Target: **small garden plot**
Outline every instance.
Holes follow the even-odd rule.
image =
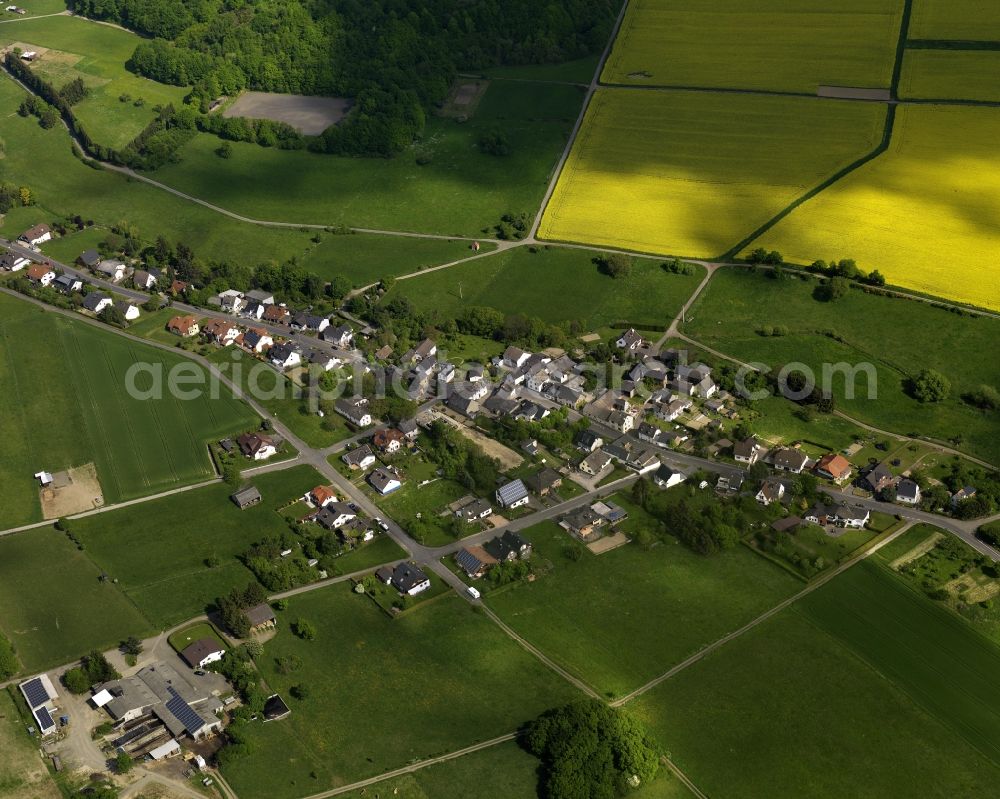
[[[245,117],[255,119],[265,119],[286,123],[304,135],[317,136],[329,127],[339,123],[347,114],[351,106],[351,100],[344,98],[339,98],[272,93],[256,91],[249,91],[241,94],[239,98],[222,112],[223,117]]]
[[[209,639],[224,647],[228,647],[226,640],[212,624],[205,622],[186,627],[171,634],[168,639],[170,646],[179,653],[193,643],[203,639]]]

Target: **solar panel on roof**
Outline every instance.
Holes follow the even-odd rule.
[[[194,734],[204,726],[204,722],[201,718],[176,691],[173,687],[167,687],[172,697],[166,704],[167,710],[173,714],[184,726],[189,733]]]
[[[53,728],[55,724],[51,716],[46,708],[41,707],[34,710],[33,714],[39,726],[40,731],[44,732],[49,729]]]
[[[50,697],[40,677],[36,677],[23,684],[21,688],[31,708],[35,708],[48,702]]]

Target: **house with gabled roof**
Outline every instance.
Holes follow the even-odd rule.
[[[82,305],[84,309],[96,314],[100,314],[104,309],[112,305],[113,301],[111,297],[101,292],[90,292],[84,299]]]
[[[399,474],[397,470],[390,467],[380,467],[369,474],[367,478],[370,485],[381,495],[386,495],[395,491],[402,487],[402,482]]]
[[[772,457],[774,469],[799,474],[806,468],[810,460],[808,456],[800,450],[791,448],[781,448]]]
[[[27,279],[34,284],[47,287],[56,279],[56,274],[53,270],[46,266],[41,264],[34,264],[28,268],[26,275]]]
[[[863,488],[873,493],[877,493],[892,484],[894,477],[889,468],[883,463],[879,463],[866,470],[859,479],[858,484]]]
[[[838,453],[827,453],[814,465],[814,470],[817,475],[824,478],[832,480],[838,483],[846,481],[850,476],[852,468],[851,463],[842,455]]]
[[[31,246],[36,246],[52,239],[52,234],[50,226],[44,223],[40,223],[31,227],[19,236],[19,240],[26,243]]]
[[[530,500],[528,489],[521,479],[515,479],[498,488],[496,492],[496,499],[499,505],[506,509],[513,509],[528,504]]]
[[[341,456],[341,460],[352,469],[364,470],[375,464],[376,458],[372,449],[369,445],[365,444],[347,452]]]
[[[243,455],[256,461],[266,460],[277,453],[277,448],[272,438],[266,435],[258,433],[248,433],[237,436],[237,443]]]
[[[200,331],[200,329],[197,317],[190,315],[183,315],[171,318],[168,322],[166,328],[169,332],[182,337],[192,337],[197,335]]]
[[[642,348],[647,344],[640,334],[633,328],[629,328],[621,334],[621,335],[616,341],[617,348],[632,352]]]
[[[760,444],[755,436],[751,436],[743,440],[735,443],[733,447],[733,457],[737,462],[752,465],[766,452],[766,448]]]
[[[784,486],[777,478],[767,478],[762,482],[761,486],[756,495],[756,500],[763,505],[768,505],[781,500],[786,492]]]
[[[369,411],[367,401],[362,398],[357,398],[349,399],[341,398],[336,401],[334,406],[336,411],[357,427],[366,427],[372,424],[373,420]]]

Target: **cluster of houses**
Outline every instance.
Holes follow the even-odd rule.
[[[559,522],[560,526],[576,538],[588,543],[602,536],[606,531],[611,529],[628,518],[627,511],[613,502],[599,501],[590,505],[576,509],[564,515]]]
[[[501,535],[488,540],[481,546],[469,546],[458,551],[455,556],[456,563],[471,579],[478,579],[484,576],[492,567],[505,562],[530,559],[532,552],[532,544],[514,531],[507,530]]]
[[[361,541],[366,542],[373,540],[375,533],[371,521],[363,517],[356,505],[338,497],[332,486],[316,486],[304,496],[304,500],[311,509],[310,513],[300,519],[300,521],[315,523],[327,530],[336,532],[345,543]]]

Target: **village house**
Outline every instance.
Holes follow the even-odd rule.
[[[293,315],[290,324],[293,329],[321,333],[329,327],[330,323],[329,318],[303,312]]]
[[[197,318],[192,315],[185,315],[183,316],[175,316],[168,321],[166,329],[171,333],[183,337],[192,337],[198,335],[200,329]]]
[[[833,525],[841,527],[860,529],[866,525],[870,518],[870,512],[864,508],[854,508],[844,503],[833,505],[826,505],[822,503],[817,503],[806,512],[804,519],[809,522],[821,525]]]
[[[320,509],[314,516],[316,522],[327,530],[338,530],[349,522],[357,518],[357,512],[346,503],[342,502],[332,501]]]
[[[361,428],[366,427],[372,424],[373,420],[367,406],[367,400],[360,398],[346,399],[342,398],[335,401],[335,407],[336,412],[343,416],[350,422],[357,427]]]
[[[21,270],[30,265],[32,261],[25,257],[17,255],[13,253],[8,252],[0,255],[0,271],[7,271],[16,272]]]
[[[430,579],[421,569],[414,564],[405,562],[397,565],[392,571],[388,583],[402,594],[412,596],[420,593],[431,587]]]
[[[816,464],[814,468],[815,473],[819,476],[833,481],[839,483],[846,481],[850,476],[852,468],[850,463],[843,455],[836,453],[828,453],[821,458]]]
[[[101,260],[101,256],[96,249],[89,249],[82,252],[76,259],[76,263],[87,269],[93,270],[97,267]]]
[[[101,275],[110,282],[117,283],[123,279],[127,270],[126,264],[116,259],[107,259],[100,262],[94,271]]]
[[[376,431],[373,437],[373,446],[384,454],[390,455],[396,453],[402,448],[404,440],[404,435],[397,429],[389,428]]]
[[[365,470],[374,464],[376,460],[374,453],[370,446],[366,444],[348,452],[341,456],[341,460],[353,470]]]
[[[672,487],[681,483],[686,479],[686,475],[682,472],[663,463],[662,463],[655,473],[653,479],[655,484],[659,487],[664,489]]]
[[[284,370],[292,368],[300,365],[302,361],[301,354],[295,345],[291,342],[284,342],[273,347],[269,350],[268,357],[271,363],[279,369]]]
[[[590,429],[578,432],[573,441],[575,447],[579,450],[586,453],[593,453],[603,445],[604,441],[602,437]]]
[[[644,348],[647,344],[644,339],[640,336],[634,328],[628,328],[615,342],[617,348],[632,352]]]
[[[230,289],[219,293],[216,297],[209,300],[209,304],[217,305],[223,310],[232,314],[239,314],[240,310],[245,307],[246,301],[242,292],[232,289]]]
[[[483,549],[498,562],[514,561],[519,559],[525,560],[531,557],[532,551],[532,544],[515,532],[508,530],[501,535],[486,542]]]
[[[82,304],[83,308],[95,314],[100,314],[106,308],[112,305],[113,301],[111,297],[101,292],[92,292],[85,297]]]
[[[507,347],[502,356],[502,363],[504,367],[511,370],[520,369],[530,358],[532,354],[512,345]]]
[[[756,495],[756,500],[763,505],[768,505],[780,501],[783,497],[785,493],[784,485],[775,478],[769,478],[764,480],[759,490]]]
[[[322,334],[323,340],[338,348],[345,349],[351,347],[353,340],[353,331],[348,325],[341,325],[336,327],[329,327],[324,330]]]
[[[177,296],[185,293],[189,289],[189,284],[184,281],[175,279],[171,283],[169,289],[170,294]]]
[[[752,465],[757,462],[762,455],[766,452],[766,448],[762,446],[754,436],[752,436],[736,443],[733,448],[733,458],[739,463],[743,463],[748,465]]]
[[[415,418],[410,418],[412,419],[403,420],[397,425],[397,429],[402,433],[407,441],[415,442],[419,435],[419,427]]]
[[[236,440],[240,450],[243,455],[256,461],[261,461],[271,457],[277,453],[277,448],[271,437],[257,433],[249,433],[238,436]]]
[[[675,368],[675,379],[672,386],[678,393],[687,396],[695,396],[707,399],[716,394],[718,389],[711,377],[711,368],[700,362],[692,365],[679,364]]]
[[[244,308],[238,313],[244,317],[256,321],[260,321],[267,306],[254,299],[246,298]]]
[[[27,271],[26,276],[29,281],[40,286],[47,287],[56,279],[56,273],[46,266],[39,264],[33,264]]]
[[[664,421],[672,422],[679,418],[680,416],[692,407],[692,403],[690,399],[682,398],[671,400],[668,404],[660,406],[656,413],[656,417]]]
[[[455,559],[458,566],[472,579],[480,579],[492,566],[496,565],[497,560],[482,547],[478,546],[472,546],[459,550],[456,554]]]
[[[275,300],[273,293],[263,290],[257,289],[246,292],[246,297],[263,305],[269,305],[274,304]]]
[[[897,484],[895,495],[896,501],[904,504],[917,505],[921,502],[921,490],[918,484],[913,480],[909,478],[901,478]]]
[[[66,294],[82,291],[83,281],[73,275],[65,274],[57,277],[52,284],[54,288]]]
[[[530,491],[539,496],[547,496],[555,489],[559,488],[562,484],[562,479],[561,475],[550,467],[545,467],[533,474],[526,476],[523,481]]]
[[[500,506],[506,509],[513,509],[528,504],[530,500],[529,493],[527,488],[522,480],[518,479],[509,482],[497,489],[496,494],[496,500]]]
[[[52,239],[52,233],[49,224],[41,223],[30,228],[20,235],[19,240],[31,246],[36,246]]]
[[[616,410],[610,413],[607,420],[607,424],[622,433],[627,433],[633,429],[635,425],[635,415],[624,411]]]
[[[281,325],[288,324],[291,314],[288,308],[282,305],[268,304],[264,304],[261,320],[270,324]]]
[[[132,302],[127,300],[116,300],[114,303],[114,307],[120,312],[126,321],[133,321],[138,318],[141,314],[139,306]]]
[[[876,494],[891,485],[894,479],[893,475],[887,466],[883,463],[879,463],[864,472],[858,482],[859,486],[864,489]]]
[[[212,663],[221,661],[226,651],[225,647],[217,640],[212,638],[202,638],[191,643],[180,652],[181,658],[193,669],[202,669]]]
[[[592,539],[597,535],[598,531],[605,523],[605,519],[598,513],[590,507],[580,507],[567,514],[559,521],[559,525],[573,535],[585,541]]]
[[[467,523],[473,523],[488,518],[493,512],[492,506],[487,500],[480,498],[472,498],[470,497],[468,501],[458,507],[455,512],[457,516],[464,519]]]
[[[953,508],[957,506],[961,502],[965,500],[970,499],[977,494],[977,489],[972,486],[965,486],[954,493],[951,497],[950,503]]]
[[[773,456],[773,465],[776,470],[790,472],[796,474],[800,474],[809,462],[808,456],[800,450],[789,448],[781,448]]]
[[[644,421],[637,429],[638,438],[642,441],[650,443],[659,444],[658,440],[662,434],[662,430],[655,426]]]
[[[581,472],[592,476],[596,476],[606,469],[612,463],[612,456],[608,454],[605,450],[599,448],[590,454],[581,461],[578,467]]]
[[[155,287],[162,276],[159,270],[153,268],[146,270],[135,270],[132,276],[132,282],[134,287],[141,290],[147,291]]]
[[[306,500],[310,502],[319,509],[331,503],[336,501],[337,497],[332,486],[324,486],[320,485],[313,488],[306,496]]]
[[[246,330],[242,335],[242,342],[239,336],[234,340],[238,343],[242,343],[244,349],[253,353],[260,354],[272,347],[274,343],[272,336],[263,328],[258,328],[254,327]]]
[[[247,508],[260,503],[262,499],[260,492],[255,486],[248,486],[232,494],[230,498],[239,509],[243,510]]]
[[[398,471],[390,467],[380,467],[369,474],[367,479],[370,485],[381,495],[387,495],[401,488],[402,484]]]
[[[239,327],[226,320],[222,319],[212,319],[201,328],[201,332],[211,341],[221,346],[231,346],[240,334]]]

